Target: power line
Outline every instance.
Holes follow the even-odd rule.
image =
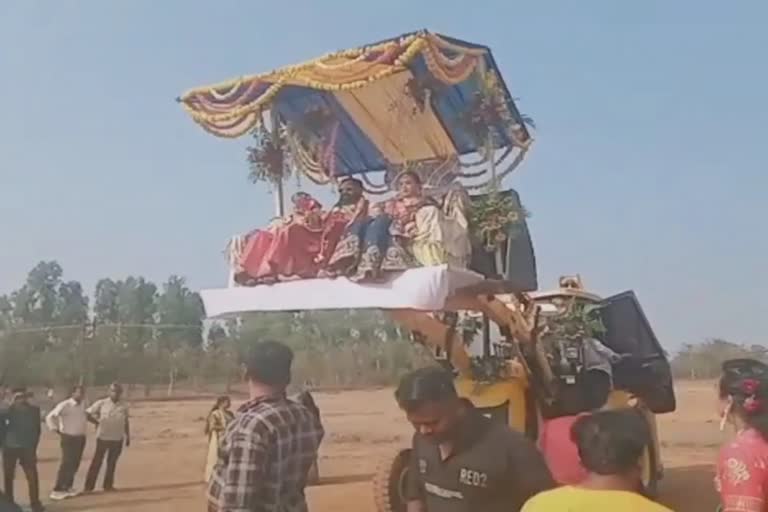
[[[95,325],[96,329],[107,327],[108,328],[125,329],[137,328],[160,329],[175,329],[182,330],[203,329],[203,325],[187,324],[140,324],[118,323],[100,323]],[[9,333],[24,333],[47,332],[66,330],[81,330],[86,328],[90,324],[75,324],[71,325],[53,325],[23,328],[10,328],[5,331]]]

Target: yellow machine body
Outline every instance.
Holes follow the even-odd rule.
[[[506,411],[508,425],[517,431],[524,432],[527,420],[526,394],[527,382],[523,379],[516,378],[494,383],[480,383],[464,377],[458,377],[455,382],[456,389],[460,396],[469,400],[475,407],[484,411],[500,411],[503,407]]]

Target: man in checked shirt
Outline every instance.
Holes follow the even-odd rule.
[[[293,354],[290,348],[278,342],[266,341],[254,344],[244,360],[244,370],[250,393],[250,400],[239,408],[235,420],[230,423],[222,437],[218,457],[208,488],[208,512],[307,512],[307,506],[304,491],[309,470],[316,458],[318,449],[324,433],[319,416],[302,405],[287,398],[286,389],[290,382]]]

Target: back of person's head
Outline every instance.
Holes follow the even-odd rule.
[[[253,344],[246,353],[243,363],[246,378],[253,382],[273,387],[285,387],[291,382],[291,368],[293,360],[293,352],[287,345],[274,341],[261,341]]]
[[[650,430],[647,422],[640,412],[634,409],[620,409],[622,410],[601,411],[579,418],[574,424],[571,431],[571,438],[577,446],[582,465],[590,472],[600,475],[627,475],[639,469],[641,456],[651,440]]]
[[[723,363],[721,377],[719,383],[719,393],[721,400],[730,400],[730,412],[737,415],[750,427],[758,431],[768,441],[768,365],[753,359],[733,359]]]
[[[412,412],[421,408],[428,403],[442,402],[458,400],[458,395],[454,386],[452,373],[436,365],[416,370],[405,375],[401,380],[394,396],[398,404],[405,412]]]

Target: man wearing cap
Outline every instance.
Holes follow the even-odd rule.
[[[513,431],[506,425],[485,417],[468,401],[458,397],[451,374],[442,368],[430,367],[412,372],[403,378],[396,392],[396,399],[415,429],[409,477],[406,487],[407,512],[518,512],[526,501],[539,492],[553,488],[555,484],[543,458],[533,443],[522,434]]]
[[[103,488],[106,492],[115,491],[114,482],[116,465],[124,446],[130,446],[129,407],[122,399],[123,393],[122,385],[114,382],[109,389],[109,396],[96,401],[87,409],[88,420],[98,425],[96,447],[87,475],[85,485],[85,492],[93,492],[105,455],[107,460],[103,484]]]
[[[25,474],[28,485],[30,505],[33,512],[40,512],[44,510],[39,497],[39,482],[36,453],[41,433],[41,416],[40,409],[29,402],[29,394],[25,388],[13,388],[12,393],[12,402],[0,420],[4,424],[6,433],[3,445],[3,462],[4,484],[6,497],[9,502],[14,502],[14,485],[16,466],[20,465]]]

